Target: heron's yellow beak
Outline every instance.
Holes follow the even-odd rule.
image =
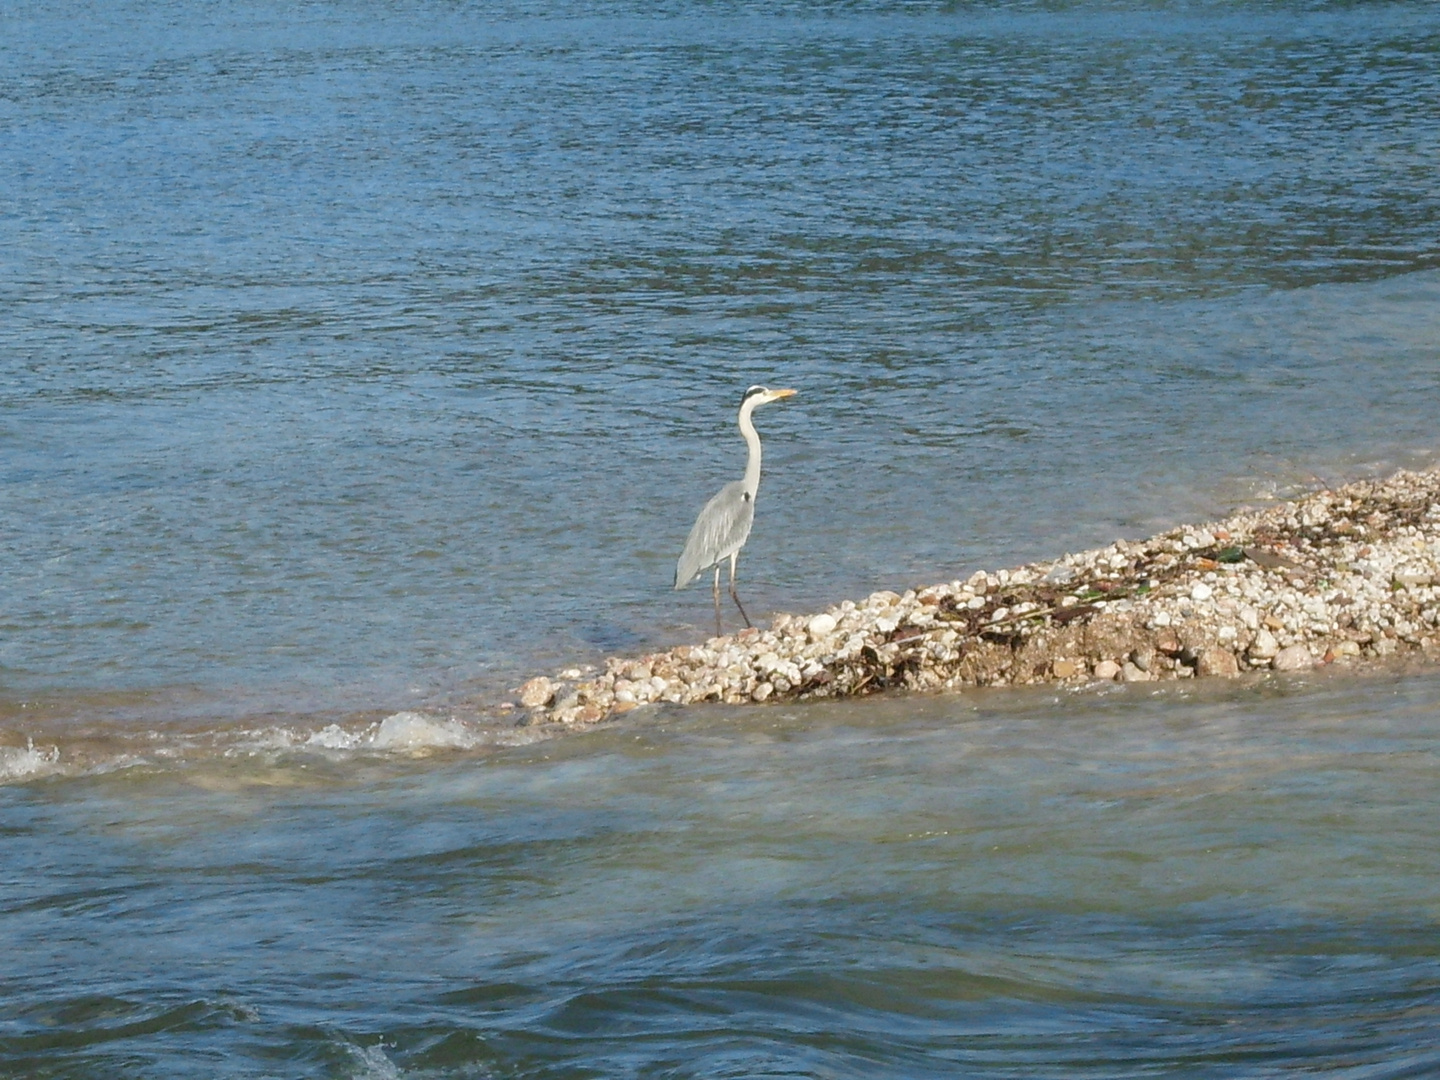
[[[783,389],[772,390],[770,393],[771,400],[777,400],[790,397],[796,395],[797,391],[794,389],[787,388]]]

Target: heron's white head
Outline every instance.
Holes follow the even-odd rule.
[[[747,405],[753,407],[793,396],[798,392],[794,389],[772,389],[757,385],[749,387],[742,399],[742,408]]]

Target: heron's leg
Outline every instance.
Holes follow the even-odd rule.
[[[717,563],[715,567],[715,573],[712,593],[713,597],[716,625],[716,637],[722,636],[723,632],[722,626],[720,600],[720,584],[721,566]]]
[[[736,590],[736,565],[738,557],[738,551],[730,556],[730,594],[741,614],[747,628],[753,627],[739,599]],[[717,568],[717,582],[718,580],[718,566]]]

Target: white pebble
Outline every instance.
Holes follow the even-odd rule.
[[[1296,644],[1280,650],[1271,662],[1271,666],[1278,671],[1298,671],[1309,670],[1315,666],[1315,659],[1306,646],[1302,644]]]
[[[827,613],[822,613],[812,617],[807,626],[808,632],[812,640],[818,640],[832,634],[836,627],[836,619]]]

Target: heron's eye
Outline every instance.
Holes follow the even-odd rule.
[[[743,501],[750,501],[751,497],[750,492],[743,492],[742,497]]]

